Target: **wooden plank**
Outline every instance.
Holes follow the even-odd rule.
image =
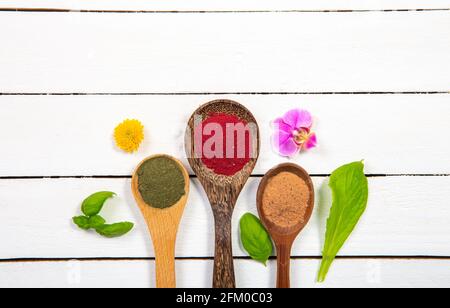
[[[0,225],[0,259],[21,258],[149,257],[154,256],[152,247],[145,224],[134,202],[131,192],[129,179],[46,179],[42,180],[0,180],[0,209],[4,223]],[[448,207],[450,177],[378,177],[369,179],[370,193],[368,209],[350,240],[341,252],[342,256],[416,256],[420,255],[435,256],[450,256],[450,224],[450,211]],[[181,257],[212,257],[214,252],[213,219],[211,209],[197,180],[193,180],[192,191],[180,228],[176,256]],[[123,238],[107,239],[77,229],[71,222],[71,217],[80,214],[80,202],[88,195],[99,190],[111,190],[117,193],[119,197],[107,203],[103,213],[109,222],[115,222],[125,220],[136,222],[137,226],[133,232]],[[293,249],[293,256],[320,256],[325,232],[325,223],[330,203],[329,191],[326,187],[326,178],[314,178],[318,202],[312,219]],[[259,182],[259,178],[252,178],[245,188],[237,204],[233,222],[233,235],[234,255],[239,256],[247,256],[239,244],[238,233],[238,223],[241,216],[246,212],[256,213],[256,192]]]
[[[182,158],[185,165],[184,134],[189,117],[200,104],[219,97],[214,96],[0,96],[1,111],[0,116],[0,139],[2,143],[0,166],[0,176],[111,175],[130,175],[140,160],[153,153],[167,153]],[[441,141],[448,139],[450,106],[450,94],[438,95],[289,95],[267,96],[261,95],[225,96],[245,104],[254,114],[259,123],[262,143],[261,156],[254,173],[263,174],[275,165],[287,161],[273,152],[271,144],[271,121],[291,108],[297,107],[309,109],[316,118],[315,129],[318,135],[319,147],[292,160],[300,164],[313,174],[328,174],[342,164],[362,159],[366,160],[366,172],[372,174],[391,173],[395,174],[450,173],[450,143]],[[140,151],[133,155],[124,154],[114,147],[112,135],[115,126],[126,118],[138,118],[145,124],[147,137]]]
[[[314,13],[208,14],[118,14],[22,13],[1,12],[0,24],[3,44],[0,53],[0,78],[1,92],[70,92],[140,93],[145,92],[280,92],[431,91],[449,91],[450,69],[450,24],[449,11],[421,12]]]
[[[425,9],[446,8],[450,7],[450,2],[446,0],[430,0],[426,1],[412,0],[398,0],[394,1],[384,0],[318,0],[314,1],[298,0],[280,0],[276,1],[262,0],[218,0],[214,1],[194,0],[189,1],[177,0],[170,1],[158,0],[149,1],[131,0],[87,0],[83,1],[63,0],[6,0],[2,2],[1,7],[24,8],[53,8],[78,10],[82,9],[95,10],[176,10],[180,11],[203,10],[214,11],[221,10],[229,10],[233,11],[238,10],[347,10],[351,9],[355,10],[402,9]]]
[[[319,260],[292,260],[292,287],[319,288],[327,287],[368,288],[391,287],[414,288],[424,287],[439,288],[450,286],[450,260],[425,260],[353,259],[336,260],[325,284],[314,283],[319,264]],[[26,287],[96,288],[101,287],[114,288],[144,288],[155,287],[154,275],[154,261],[95,261],[85,262],[72,261],[64,262],[0,263],[0,288]],[[266,288],[275,286],[276,266],[274,260],[270,261],[267,268],[255,262],[248,260],[236,260],[236,267],[237,285],[241,288]],[[206,288],[211,286],[212,272],[212,261],[194,260],[181,260],[177,262],[178,287],[189,288]]]

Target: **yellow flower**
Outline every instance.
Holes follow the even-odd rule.
[[[115,128],[114,135],[115,141],[118,147],[124,151],[130,153],[137,151],[140,145],[144,138],[144,128],[140,121],[136,120],[131,120],[127,119]]]

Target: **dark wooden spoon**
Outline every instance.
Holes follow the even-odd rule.
[[[213,288],[236,288],[234,269],[232,247],[232,234],[231,230],[232,216],[236,202],[240,193],[252,172],[258,159],[260,146],[259,137],[259,129],[256,121],[252,113],[239,103],[229,100],[216,100],[202,106],[194,112],[188,123],[185,146],[188,160],[204,189],[209,199],[213,211],[215,222],[215,255],[213,281]],[[238,172],[232,176],[219,175],[204,165],[201,158],[195,152],[195,130],[196,126],[213,114],[222,113],[236,116],[248,123],[253,125],[253,133],[250,135],[251,139],[253,153],[249,162]]]
[[[314,187],[311,179],[308,173],[298,165],[290,163],[284,163],[268,171],[261,181],[257,194],[257,208],[262,222],[268,231],[275,243],[277,254],[278,271],[277,274],[277,288],[290,288],[290,261],[292,245],[299,234],[304,228],[310,219],[314,208]],[[267,218],[263,205],[263,197],[266,186],[267,187],[269,180],[281,172],[288,172],[296,175],[305,181],[309,188],[310,196],[307,209],[303,220],[291,227],[283,227],[275,224]]]

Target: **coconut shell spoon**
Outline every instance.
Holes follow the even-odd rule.
[[[147,158],[138,166],[132,177],[132,191],[136,201],[148,226],[153,243],[155,253],[156,273],[156,284],[157,288],[176,288],[175,258],[175,247],[178,228],[188,199],[190,181],[189,180],[189,175],[184,166],[176,159],[167,155],[156,155]],[[177,166],[181,172],[184,179],[184,195],[170,207],[164,208],[156,208],[145,202],[139,188],[139,170],[144,163],[150,160],[158,158],[167,158]]]
[[[262,222],[268,231],[275,243],[277,254],[277,288],[290,288],[290,262],[292,245],[299,234],[302,231],[309,221],[314,208],[314,187],[311,179],[308,173],[298,165],[290,163],[284,163],[268,171],[261,181],[257,194],[257,208]],[[306,208],[302,219],[293,220],[289,225],[282,225],[276,224],[275,219],[269,219],[264,206],[264,194],[271,180],[276,176],[283,172],[290,173],[297,176],[305,182],[308,188],[309,199],[305,204]]]
[[[202,106],[194,112],[188,123],[185,146],[188,160],[193,170],[197,176],[207,195],[211,205],[215,222],[215,253],[213,279],[213,288],[236,288],[233,259],[232,246],[232,217],[236,202],[240,193],[252,172],[259,156],[259,129],[256,121],[253,115],[245,107],[238,103],[230,100],[216,100]],[[201,158],[196,152],[196,133],[197,126],[211,115],[220,113],[235,116],[244,121],[248,124],[252,124],[252,132],[250,135],[250,142],[252,145],[252,153],[250,161],[239,171],[232,176],[228,176],[217,174],[212,170],[205,166]]]

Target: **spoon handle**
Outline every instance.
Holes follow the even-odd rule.
[[[175,238],[167,240],[161,240],[154,237],[153,241],[154,245],[155,253],[156,280],[156,288],[176,288],[175,256]]]
[[[217,213],[215,216],[215,256],[214,265],[213,284],[213,288],[236,288],[235,279],[234,266],[232,249],[231,222],[231,216],[223,213]]]
[[[283,243],[277,245],[277,268],[278,266],[277,273],[277,288],[290,288],[290,260],[292,244]]]

